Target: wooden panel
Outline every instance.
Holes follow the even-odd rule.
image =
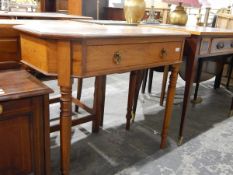
[[[124,13],[122,8],[115,8],[109,7],[105,7],[104,10],[105,14],[104,15],[104,19],[109,20],[125,20]]]
[[[150,65],[152,67],[158,63],[162,64],[165,63],[171,63],[177,61],[181,59],[182,42],[170,42],[166,43],[149,43],[131,44],[113,45],[87,46],[87,57],[84,64],[85,68],[84,73],[91,74],[93,75],[100,72],[123,71],[128,69],[132,69],[134,67],[141,67]],[[119,64],[115,63],[113,59],[115,52],[119,52],[121,59]],[[161,57],[161,53],[164,48],[166,53]]]
[[[18,40],[15,38],[10,39],[6,38],[8,39],[0,39],[0,62],[7,61],[19,61],[20,57],[19,59],[19,51]]]
[[[51,73],[56,73],[57,71],[56,52],[56,42],[54,41],[49,40],[49,41],[31,37],[29,36],[22,35],[20,42],[21,42],[21,56],[24,62],[33,66],[33,65],[37,67],[36,69],[38,69],[42,71],[42,72]]]
[[[82,15],[82,0],[68,0],[68,14],[73,15]]]
[[[203,55],[209,54],[209,51],[211,43],[211,39],[209,38],[203,38],[201,42],[200,51],[201,52],[198,54]]]
[[[21,40],[21,53],[22,61],[23,63],[28,65],[36,70],[48,75],[57,75],[57,55],[56,57],[57,51],[57,44],[55,41],[38,39],[39,38],[35,38],[28,36],[22,35]],[[73,57],[73,66],[74,74],[77,75],[81,75],[82,69],[82,59],[83,47],[78,43],[77,42],[73,48],[74,59]],[[30,52],[33,51],[32,53]]]
[[[26,113],[30,112],[31,108],[31,103],[30,99],[19,99],[19,100],[3,102],[0,102],[0,104],[2,107],[3,111],[0,115],[0,119],[4,117],[16,114],[25,113]],[[13,106],[15,107],[12,107]]]
[[[68,8],[68,0],[58,0],[57,5],[57,11],[62,10],[67,10]]]
[[[18,38],[19,36],[19,32],[13,29],[12,26],[7,26],[5,27],[1,27],[0,30],[0,38]]]
[[[21,115],[23,116],[19,116],[6,120],[0,120],[0,136],[1,140],[0,149],[0,174],[6,174],[4,175],[11,174],[30,174],[32,171],[32,149],[33,148],[28,145],[32,145],[31,134],[30,136],[31,130],[30,125],[29,116],[27,116]]]

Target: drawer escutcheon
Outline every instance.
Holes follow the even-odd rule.
[[[4,106],[0,105],[0,114],[4,113],[3,112],[3,107]]]
[[[163,58],[167,56],[167,52],[165,48],[162,48],[160,52],[160,57]]]
[[[121,55],[119,51],[116,51],[113,56],[113,62],[116,64],[120,64],[121,62]]]

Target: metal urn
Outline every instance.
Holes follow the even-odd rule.
[[[144,15],[145,11],[145,6],[146,8],[145,1],[143,0],[125,0],[124,7],[124,12],[125,18],[127,22],[127,23],[132,24],[139,23],[142,19]]]
[[[170,23],[176,25],[186,25],[188,18],[188,16],[184,9],[184,6],[183,8],[182,3],[179,3],[179,4],[174,11],[170,13]]]

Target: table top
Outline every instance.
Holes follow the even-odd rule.
[[[1,81],[0,90],[0,101],[3,101],[13,99],[17,99],[22,98],[35,96],[42,95],[50,93],[54,92],[53,91],[34,77],[24,70],[8,70],[4,71],[1,71],[0,76],[0,83]]]
[[[96,38],[107,38],[140,37],[146,37],[151,36],[155,37],[168,36],[183,37],[187,37],[191,35],[186,32],[166,30],[162,29],[137,26],[131,26],[109,25],[102,25],[91,23],[85,23],[76,21],[62,20],[57,21],[40,21],[27,24],[14,26],[14,28],[22,32],[34,35],[41,38],[62,39],[73,39]]]
[[[43,21],[54,21],[52,20],[41,20],[35,19],[37,20],[33,19],[34,20],[30,19],[22,19],[18,20],[12,19],[0,19],[0,28],[7,26],[22,25],[36,23]]]
[[[233,36],[233,30],[228,29],[214,28],[210,27],[196,26],[182,26],[167,24],[157,24],[153,25],[140,25],[143,26],[155,28],[167,29],[168,30],[188,32],[192,35],[203,36]]]
[[[45,18],[56,19],[92,19],[92,17],[81,16],[71,15],[64,14],[60,13],[44,12],[12,12],[0,11],[0,18],[1,16],[8,17],[16,17],[33,18],[42,18],[47,19]]]

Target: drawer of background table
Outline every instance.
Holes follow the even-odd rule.
[[[233,54],[233,38],[216,38],[212,40],[210,51],[211,54],[225,52],[232,52]]]
[[[133,44],[111,45],[87,46],[85,68],[85,72],[97,72],[103,70],[107,71],[108,70],[123,70],[128,67],[139,67],[145,65],[152,65],[158,63],[162,63],[160,64],[171,62],[179,61],[181,58],[182,46],[182,42],[168,42],[164,43],[145,43]]]
[[[15,61],[19,60],[19,53],[18,42],[16,38],[14,39],[15,38],[11,38],[7,39],[0,39],[0,62],[5,61]]]

